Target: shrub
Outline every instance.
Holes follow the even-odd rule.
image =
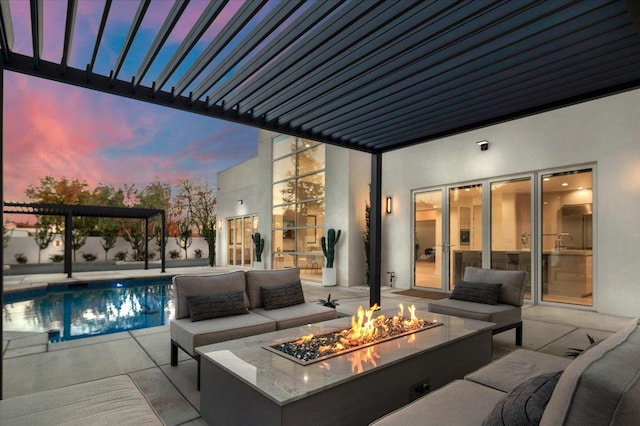
[[[148,255],[148,259],[151,260],[155,259],[156,255],[156,252],[149,252]]]
[[[114,259],[117,261],[125,261],[127,257],[128,252],[126,251],[119,251],[114,255]]]
[[[83,253],[82,256],[86,262],[91,262],[97,259],[97,257],[95,254],[89,253]]]
[[[21,264],[26,264],[28,260],[26,256],[22,253],[16,253],[15,256],[16,261]]]
[[[170,250],[169,254],[171,259],[178,259],[180,258],[180,254],[179,250]]]
[[[194,253],[195,258],[199,258],[198,259],[202,258],[203,252],[201,249],[196,249],[194,252]]]
[[[60,254],[54,254],[49,257],[49,258],[52,262],[57,263],[64,261],[64,255]]]

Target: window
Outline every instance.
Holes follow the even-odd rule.
[[[227,219],[227,235],[229,236],[227,258],[228,265],[243,266],[250,267],[255,260],[255,248],[251,236],[258,231],[258,215],[251,215],[249,216],[237,217]]]
[[[272,264],[274,269],[296,266],[300,267],[303,274],[312,279],[314,274],[320,275],[323,259],[320,242],[324,229],[325,207],[324,203],[325,191],[325,146],[316,142],[284,135],[280,135],[272,139],[273,148],[272,227]]]

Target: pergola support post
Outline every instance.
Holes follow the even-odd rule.
[[[370,306],[376,305],[381,306],[381,232],[382,210],[382,197],[381,193],[382,179],[382,153],[375,153],[371,155],[371,174],[370,197],[371,206],[370,215],[370,236],[369,259],[370,297]]]
[[[160,252],[161,258],[161,271],[162,273],[166,272],[166,255],[165,251],[166,247],[165,248],[166,225],[166,214],[163,209],[160,214],[161,214],[161,243],[160,247],[161,253]]]
[[[149,269],[148,258],[148,241],[149,243],[148,233],[149,219],[145,218],[144,236],[145,240],[144,249],[144,269],[147,270]]]
[[[66,273],[68,278],[72,278],[72,240],[73,236],[72,232],[73,228],[73,215],[70,211],[65,214],[65,222],[64,255],[64,273]]]

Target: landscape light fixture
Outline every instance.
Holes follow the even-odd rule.
[[[486,140],[481,140],[483,141],[479,141],[475,143],[480,146],[481,151],[485,151],[488,150],[489,144],[490,143]]]
[[[392,212],[392,197],[388,196],[387,198],[386,196],[386,213],[389,214]]]

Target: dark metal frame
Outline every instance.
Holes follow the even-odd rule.
[[[145,262],[144,269],[148,269],[148,222],[151,217],[161,215],[161,231],[163,238],[161,238],[161,273],[166,271],[166,260],[164,236],[166,235],[166,218],[164,209],[155,209],[84,205],[62,205],[58,204],[3,202],[3,214],[26,214],[54,216],[63,216],[65,220],[64,272],[70,279],[72,275],[72,243],[73,217],[102,217],[136,219],[145,219]]]

